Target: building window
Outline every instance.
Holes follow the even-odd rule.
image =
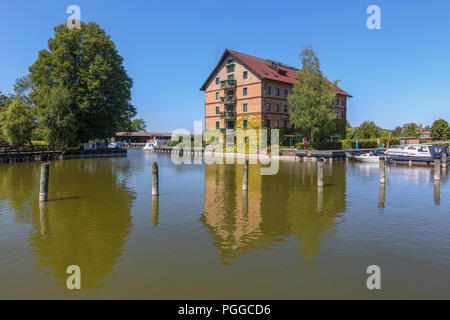
[[[228,92],[227,90],[227,95],[230,95],[228,96],[233,95],[234,95],[234,90],[229,90]]]
[[[288,112],[287,105],[284,105],[284,112],[287,113]]]
[[[232,58],[230,59],[228,59],[228,63],[233,63],[234,61],[234,59]]]
[[[227,65],[227,71],[228,73],[233,72],[234,72],[234,66],[236,65],[232,64],[229,64],[231,65]]]
[[[216,107],[216,114],[219,114],[220,113],[219,109],[220,111],[219,107]]]
[[[280,104],[277,104],[277,112],[280,112]]]
[[[284,97],[287,97],[288,92],[287,91],[285,88],[283,92]]]
[[[269,129],[271,127],[270,120],[266,120],[266,125]]]
[[[244,104],[243,105],[243,112],[247,112],[247,103],[246,103]]]
[[[246,96],[247,94],[247,88],[243,88],[243,95]]]
[[[284,128],[287,128],[287,121],[285,119],[284,124]]]
[[[270,103],[266,103],[266,111],[270,111]]]
[[[216,77],[216,84],[218,85],[220,82],[220,78],[218,77]]]
[[[276,88],[275,95],[278,96],[279,96],[280,90],[279,88]]]
[[[245,71],[243,73],[243,79],[247,79],[248,77],[248,73],[249,72]]]
[[[243,128],[247,128],[247,120],[244,120],[243,123]]]
[[[216,122],[216,129],[219,129],[220,127],[220,123],[218,122]]]
[[[234,79],[234,74],[230,74],[229,76],[228,74],[228,79]]]
[[[271,88],[269,87],[271,86],[267,86],[266,89],[266,94],[269,95],[270,95]]]
[[[218,92],[216,92],[216,100],[219,100],[220,96],[220,93]]]
[[[227,129],[234,129],[234,121],[228,121],[227,125]]]

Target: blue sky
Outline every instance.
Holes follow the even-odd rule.
[[[428,124],[439,118],[450,119],[450,1],[446,0],[421,1],[405,0],[301,1],[230,0],[224,1],[118,1],[42,0],[38,1],[2,0],[0,7],[0,92],[9,93],[16,78],[27,74],[28,68],[36,59],[38,51],[47,47],[47,40],[53,36],[53,27],[67,20],[66,8],[73,3],[80,7],[82,22],[94,21],[106,30],[124,58],[125,69],[135,82],[132,92],[133,104],[138,108],[138,117],[145,118],[149,131],[170,131],[176,128],[193,129],[193,120],[204,120],[204,93],[198,90],[226,48],[294,65],[300,66],[298,55],[302,44],[311,44],[319,56],[324,73],[331,80],[341,80],[340,86],[355,97],[348,103],[348,119],[353,126],[369,119],[386,128],[409,122]],[[381,8],[381,30],[370,30],[366,28],[367,6],[375,4]]]

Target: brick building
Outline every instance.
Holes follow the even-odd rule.
[[[252,115],[253,120],[261,121],[266,127],[275,128],[291,128],[289,117],[290,107],[287,100],[287,96],[291,91],[296,79],[298,69],[275,61],[263,59],[231,50],[226,49],[217,65],[199,90],[205,91],[205,129],[234,129],[239,118],[248,119],[247,115]],[[335,99],[332,104],[337,118],[346,120],[347,100],[351,95],[338,88]],[[244,128],[248,125],[247,120],[243,120],[238,123]]]

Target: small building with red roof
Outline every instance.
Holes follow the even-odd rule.
[[[245,129],[248,125],[247,120],[238,121],[240,118],[248,119],[247,115],[252,115],[253,120],[258,120],[265,126],[269,128],[291,128],[289,117],[290,108],[287,97],[297,79],[297,68],[276,61],[260,58],[232,50],[226,49],[219,61],[200,89],[205,92],[205,129],[235,129],[237,122]],[[331,103],[338,119],[346,119],[347,99],[353,97],[338,87],[336,94],[336,99]]]

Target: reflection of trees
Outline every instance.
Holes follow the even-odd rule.
[[[320,195],[316,186],[316,165],[312,163],[291,163],[287,162],[281,164],[279,174],[271,176],[260,176],[259,166],[250,166],[249,175],[249,189],[247,197],[242,191],[242,166],[224,165],[216,165],[206,166],[205,179],[205,202],[204,213],[201,220],[214,236],[215,244],[221,252],[224,264],[238,254],[246,253],[257,249],[270,247],[283,240],[288,236],[294,234],[300,246],[299,250],[302,257],[302,261],[305,266],[311,265],[320,249],[320,243],[333,232],[337,217],[345,210],[345,163],[335,163],[330,171],[325,164],[325,185]],[[248,197],[247,210],[245,201]]]
[[[30,207],[28,219],[35,226],[30,235],[29,241],[38,262],[37,268],[49,268],[52,275],[63,287],[67,278],[66,269],[69,265],[79,265],[82,272],[82,287],[89,288],[100,286],[100,280],[109,274],[120,256],[131,225],[130,209],[133,198],[132,192],[127,188],[125,179],[127,166],[115,166],[112,159],[86,159],[51,162],[49,192],[49,201],[40,206],[38,200],[39,164],[23,166],[9,166],[7,177],[8,192],[7,196],[13,209],[26,205]],[[14,210],[18,213],[23,211]]]

